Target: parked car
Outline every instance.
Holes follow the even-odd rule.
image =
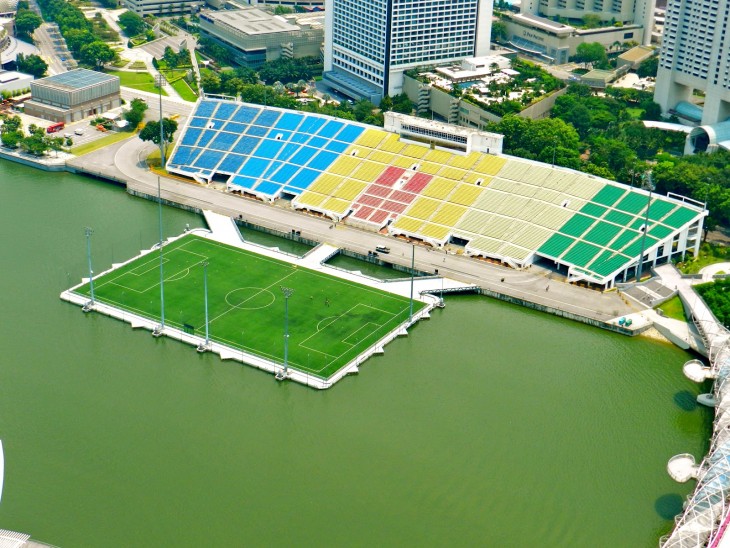
[[[385,246],[376,246],[375,251],[376,249],[376,252],[387,254],[390,253],[390,248]]]
[[[81,128],[76,128],[74,131],[75,134],[78,135],[84,135],[84,130]]]

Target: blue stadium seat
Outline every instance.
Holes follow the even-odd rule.
[[[354,142],[364,131],[363,127],[347,124],[339,133],[335,138],[340,141],[350,144]]]
[[[333,140],[328,143],[325,148],[330,151],[339,154],[343,153],[350,145],[350,144],[338,141]]]
[[[229,120],[235,111],[237,110],[238,104],[233,102],[222,102],[218,108],[215,113],[215,118],[222,120]]]
[[[308,147],[302,147],[289,161],[290,163],[301,166],[306,164],[318,151],[315,149]]]
[[[290,142],[300,144],[306,143],[310,138],[310,135],[305,133],[298,133],[300,132],[293,134],[290,140]]]
[[[267,181],[263,181],[256,186],[255,191],[270,196],[274,196],[279,193],[282,187],[278,184]]]
[[[299,128],[300,133],[308,134],[312,134],[316,133],[319,128],[325,124],[327,120],[319,117],[310,115],[304,120]]]
[[[193,116],[199,116],[205,118],[210,117],[218,103],[217,101],[208,100],[204,100],[200,102]]]
[[[316,156],[312,158],[308,164],[308,167],[316,169],[322,171],[324,171],[337,159],[339,155],[334,153],[325,151],[320,151]]]
[[[198,150],[191,147],[180,145],[176,150],[169,162],[171,164],[183,166],[188,164],[194,152]]]
[[[259,157],[272,159],[275,158],[284,145],[281,141],[277,141],[268,139],[263,139],[259,146],[256,150],[255,155]]]
[[[197,128],[189,128],[185,133],[181,144],[186,145],[194,145],[201,134],[202,130]]]
[[[331,120],[323,127],[317,132],[318,135],[327,138],[331,138],[335,136],[344,125],[344,123]]]
[[[270,164],[271,163],[267,160],[251,157],[247,161],[241,168],[240,173],[243,175],[252,177],[257,178],[261,177]]]
[[[241,123],[250,124],[260,111],[262,109],[242,105],[235,114],[232,119],[236,121]]]
[[[249,189],[253,188],[256,184],[258,180],[254,178],[238,175],[234,176],[228,183],[234,184],[243,188]]]
[[[246,159],[246,157],[238,154],[227,154],[225,158],[218,167],[218,171],[223,172],[233,173],[237,173],[242,165]]]
[[[275,127],[279,129],[283,129],[294,130],[297,128],[304,118],[304,116],[299,114],[289,113],[284,113],[278,121],[276,122]]]
[[[278,159],[287,161],[301,148],[299,145],[291,143],[286,143],[278,155]]]
[[[193,117],[190,122],[189,126],[192,127],[202,128],[207,126],[209,122],[210,121],[206,118],[198,117]]]
[[[240,123],[234,122],[229,122],[224,125],[222,129],[225,131],[238,134],[243,134],[248,127],[249,126]]]
[[[290,182],[288,186],[303,190],[307,188],[320,176],[319,172],[309,169],[305,168],[300,171]]]
[[[206,147],[212,139],[217,133],[217,131],[212,129],[205,129],[202,134],[198,141],[197,146],[200,147]]]
[[[229,151],[233,146],[240,136],[241,135],[224,132],[220,132],[215,138],[209,146],[212,148],[220,150]]]
[[[221,152],[210,150],[204,150],[199,156],[193,164],[193,167],[205,168],[210,170],[214,169],[223,157],[224,154]]]
[[[265,127],[271,127],[281,115],[281,111],[276,111],[264,109],[257,118],[255,122],[257,125]]]
[[[329,140],[321,137],[313,136],[308,142],[307,144],[312,147],[319,149],[323,149],[328,142]]]
[[[257,146],[261,140],[255,138],[243,135],[237,143],[235,148],[235,152],[242,154],[248,154],[252,153]]]
[[[285,164],[279,168],[273,176],[269,177],[273,181],[282,184],[288,184],[295,175],[300,168],[297,166],[289,164]]]
[[[273,175],[283,164],[283,162],[277,161],[273,161],[266,170],[263,175],[263,178],[270,181]]]
[[[262,137],[266,136],[270,128],[258,126],[251,125],[248,129],[246,133],[253,136]]]

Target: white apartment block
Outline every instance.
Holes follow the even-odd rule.
[[[460,60],[469,57],[488,55],[492,13],[492,0],[325,0],[325,48],[324,81],[346,95],[355,98],[366,98],[377,104],[384,95],[397,95],[403,91],[403,72],[411,68]]]
[[[726,121],[730,118],[730,41],[728,21],[730,17],[730,3],[726,0],[670,0],[667,6],[657,79],[654,97],[664,113],[677,115],[683,122],[695,125],[711,126]],[[695,90],[703,91],[704,102],[693,100]]]

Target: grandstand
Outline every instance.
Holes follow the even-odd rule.
[[[167,170],[202,182],[225,181],[228,190],[270,201],[290,198],[293,208],[395,236],[420,241],[435,247],[458,246],[467,255],[494,260],[517,269],[537,263],[556,269],[573,282],[585,282],[605,289],[634,275],[642,249],[644,264],[656,264],[698,249],[705,212],[703,205],[678,195],[661,196],[575,171],[501,155],[501,136],[387,112],[385,130],[317,114],[288,111],[211,97],[200,100],[171,156]]]

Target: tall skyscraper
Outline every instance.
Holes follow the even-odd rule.
[[[728,120],[730,116],[730,41],[728,21],[730,17],[730,3],[726,0],[668,0],[654,99],[661,106],[664,113],[674,113],[691,121],[709,125]],[[696,89],[705,92],[704,105],[701,109],[693,105],[691,100]]]
[[[443,63],[488,54],[491,29],[492,0],[325,0],[325,82],[352,98],[366,98],[377,103],[385,94],[394,95],[402,92],[403,71],[416,67]]]

